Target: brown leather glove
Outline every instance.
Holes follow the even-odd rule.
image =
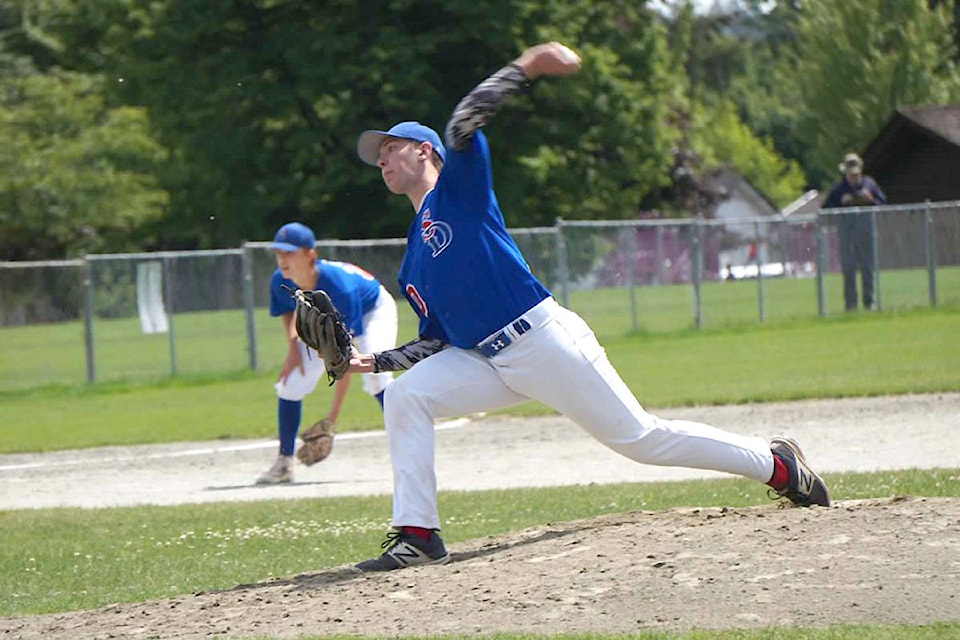
[[[293,294],[296,300],[295,324],[298,335],[305,344],[317,351],[323,361],[330,385],[345,376],[349,367],[352,354],[352,340],[348,329],[327,293],[323,290],[303,291],[298,289]]]
[[[332,451],[334,436],[334,423],[326,419],[318,421],[305,431],[300,434],[303,443],[296,453],[296,457],[305,465],[310,466],[323,460],[329,456]]]

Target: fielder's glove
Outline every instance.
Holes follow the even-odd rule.
[[[327,293],[323,290],[305,291],[298,289],[292,295],[296,299],[295,318],[295,326],[300,339],[307,345],[317,351],[323,361],[330,385],[346,375],[353,351],[352,340],[348,329]]]
[[[310,466],[323,460],[329,456],[332,451],[334,436],[333,421],[322,419],[300,434],[303,443],[296,453],[296,457],[305,465]]]

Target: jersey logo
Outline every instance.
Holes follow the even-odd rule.
[[[430,209],[424,211],[421,220],[421,229],[420,233],[422,241],[430,248],[432,257],[436,257],[448,247],[452,241],[453,235],[452,229],[448,223],[441,221],[432,221]]]

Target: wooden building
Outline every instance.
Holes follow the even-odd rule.
[[[901,108],[894,112],[878,134],[863,152],[864,172],[874,177],[887,196],[888,204],[903,204],[930,201],[960,201],[960,104],[947,106]]]

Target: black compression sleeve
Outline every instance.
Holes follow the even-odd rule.
[[[483,81],[467,94],[457,105],[445,129],[445,146],[457,150],[463,150],[474,133],[486,123],[507,98],[519,93],[530,85],[530,81],[525,77],[521,68],[514,63],[510,63]]]
[[[445,349],[448,345],[439,340],[430,338],[418,338],[396,348],[373,354],[374,360],[374,372],[397,371],[409,369],[418,362]]]

